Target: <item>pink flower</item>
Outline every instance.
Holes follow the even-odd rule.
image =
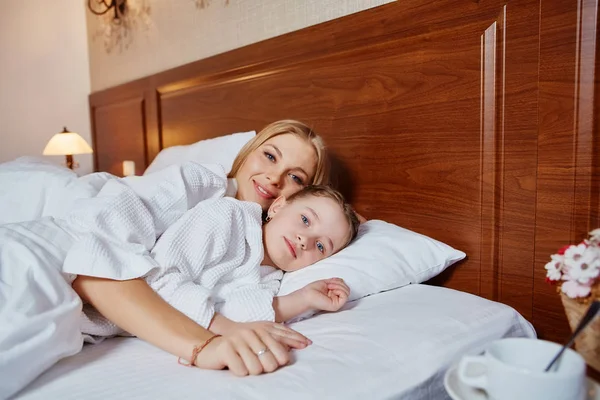
[[[585,239],[580,243],[576,245],[568,245],[561,248],[558,253],[551,256],[551,261],[545,265],[546,277],[547,282],[554,283],[562,281],[561,290],[566,295],[571,298],[588,297],[591,293],[591,287],[595,284],[600,281],[600,228],[590,231],[590,239]]]
[[[545,265],[547,272],[546,278],[551,281],[558,281],[561,279],[564,256],[555,254],[551,256],[552,260]]]
[[[575,280],[582,284],[587,284],[598,277],[600,274],[600,249],[596,247],[591,246],[585,248],[585,250],[573,260],[565,259],[565,268],[563,268],[564,280]]]
[[[563,283],[561,287],[561,291],[566,294],[569,298],[586,297],[591,293],[591,281],[589,285],[583,285],[576,281],[570,280]]]
[[[565,258],[565,263],[569,264],[570,266],[571,261],[573,261],[577,262],[582,256],[587,247],[584,243],[581,243],[577,245],[571,245],[566,249],[564,254]]]

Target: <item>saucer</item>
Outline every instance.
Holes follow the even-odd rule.
[[[459,364],[455,364],[447,370],[444,379],[444,385],[447,392],[453,400],[489,400],[489,397],[485,391],[468,386],[459,380],[457,370]],[[587,379],[588,394],[587,400],[600,400],[600,385],[588,377]]]

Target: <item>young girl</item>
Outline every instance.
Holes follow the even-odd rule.
[[[115,326],[93,314],[79,328],[81,300],[64,286],[80,275],[122,280],[145,276],[147,281],[163,298],[205,327],[209,326],[215,310],[220,310],[224,315],[215,314],[211,331],[232,330],[232,324],[226,316],[236,320],[273,320],[272,299],[277,287],[261,281],[258,265],[262,260],[261,208],[257,204],[221,198],[225,188],[224,177],[194,163],[164,170],[166,186],[148,185],[147,179],[108,180],[96,197],[78,202],[64,219],[56,220],[50,218],[23,223],[3,225],[0,229],[0,279],[5,285],[0,292],[5,301],[0,315],[5,332],[0,338],[0,368],[15,378],[4,381],[10,388],[21,387],[59,359],[81,349],[80,332],[103,336],[116,334]],[[352,211],[346,205],[344,213],[332,196],[327,200],[314,196],[308,211],[322,215],[323,225],[317,221],[312,226],[306,214],[299,217],[308,231],[323,235],[314,248],[308,243],[300,243],[289,268],[303,267],[340,249],[356,233],[348,234],[350,226],[356,226]],[[285,238],[278,236],[276,222],[265,225],[265,262],[279,268],[286,262],[280,249],[285,245],[292,257],[291,236],[288,225]],[[317,307],[324,299],[306,302],[305,296],[297,294],[275,304],[279,318],[290,318],[307,307]],[[326,282],[326,293],[339,298],[337,308],[346,301],[348,288],[340,282]],[[283,197],[272,204],[270,217],[287,215],[284,210],[304,201],[304,195],[287,206]],[[248,313],[248,299],[258,299],[254,304],[259,313]],[[198,205],[179,219],[181,212],[190,202]],[[35,367],[24,362],[33,354],[37,354]],[[315,299],[319,288],[314,286],[306,299]],[[265,313],[265,295],[272,314]],[[190,238],[196,238],[194,245],[189,245]],[[321,188],[322,193],[336,193]],[[182,251],[173,251],[181,245]],[[154,245],[156,236],[161,239]]]
[[[170,304],[200,325],[208,329],[212,323],[232,329],[234,322],[267,321],[283,322],[311,309],[337,311],[346,301],[349,290],[342,281],[333,279],[315,283],[300,292],[274,299],[284,271],[294,271],[308,266],[341,250],[355,237],[358,227],[356,216],[337,191],[325,186],[309,186],[287,199],[280,197],[270,207],[266,224],[261,224],[262,209],[255,203],[238,201],[227,197],[212,199],[201,202],[165,231],[151,251],[151,258],[145,259],[145,267],[139,262],[134,274],[141,274],[152,289]],[[130,273],[127,269],[133,259],[128,254],[127,262],[116,268],[113,263],[121,257],[103,246],[102,253],[108,253],[113,262],[111,269],[101,269],[92,262],[69,272],[118,279]],[[109,323],[91,309],[84,308],[89,319],[82,326],[83,333],[101,336],[108,336],[125,333],[115,325]],[[85,250],[89,257],[96,257],[94,247]]]

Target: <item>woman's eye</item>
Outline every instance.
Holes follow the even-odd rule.
[[[321,242],[317,242],[317,246],[318,250],[322,253],[324,253],[324,247],[322,243]]]
[[[274,162],[276,161],[275,157],[271,154],[267,152],[264,152],[265,157],[271,161]]]
[[[291,177],[293,181],[299,185],[303,185],[303,182],[301,178],[295,175],[291,174],[289,176]]]
[[[306,225],[308,226],[309,224],[309,220],[305,215],[301,215],[302,222]]]

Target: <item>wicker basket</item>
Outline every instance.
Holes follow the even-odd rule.
[[[600,372],[600,317],[596,317],[579,335],[575,341],[575,348],[579,354],[583,356],[589,366]],[[570,298],[561,292],[561,300],[572,331],[574,331],[588,309],[589,304],[583,304],[575,300]]]

